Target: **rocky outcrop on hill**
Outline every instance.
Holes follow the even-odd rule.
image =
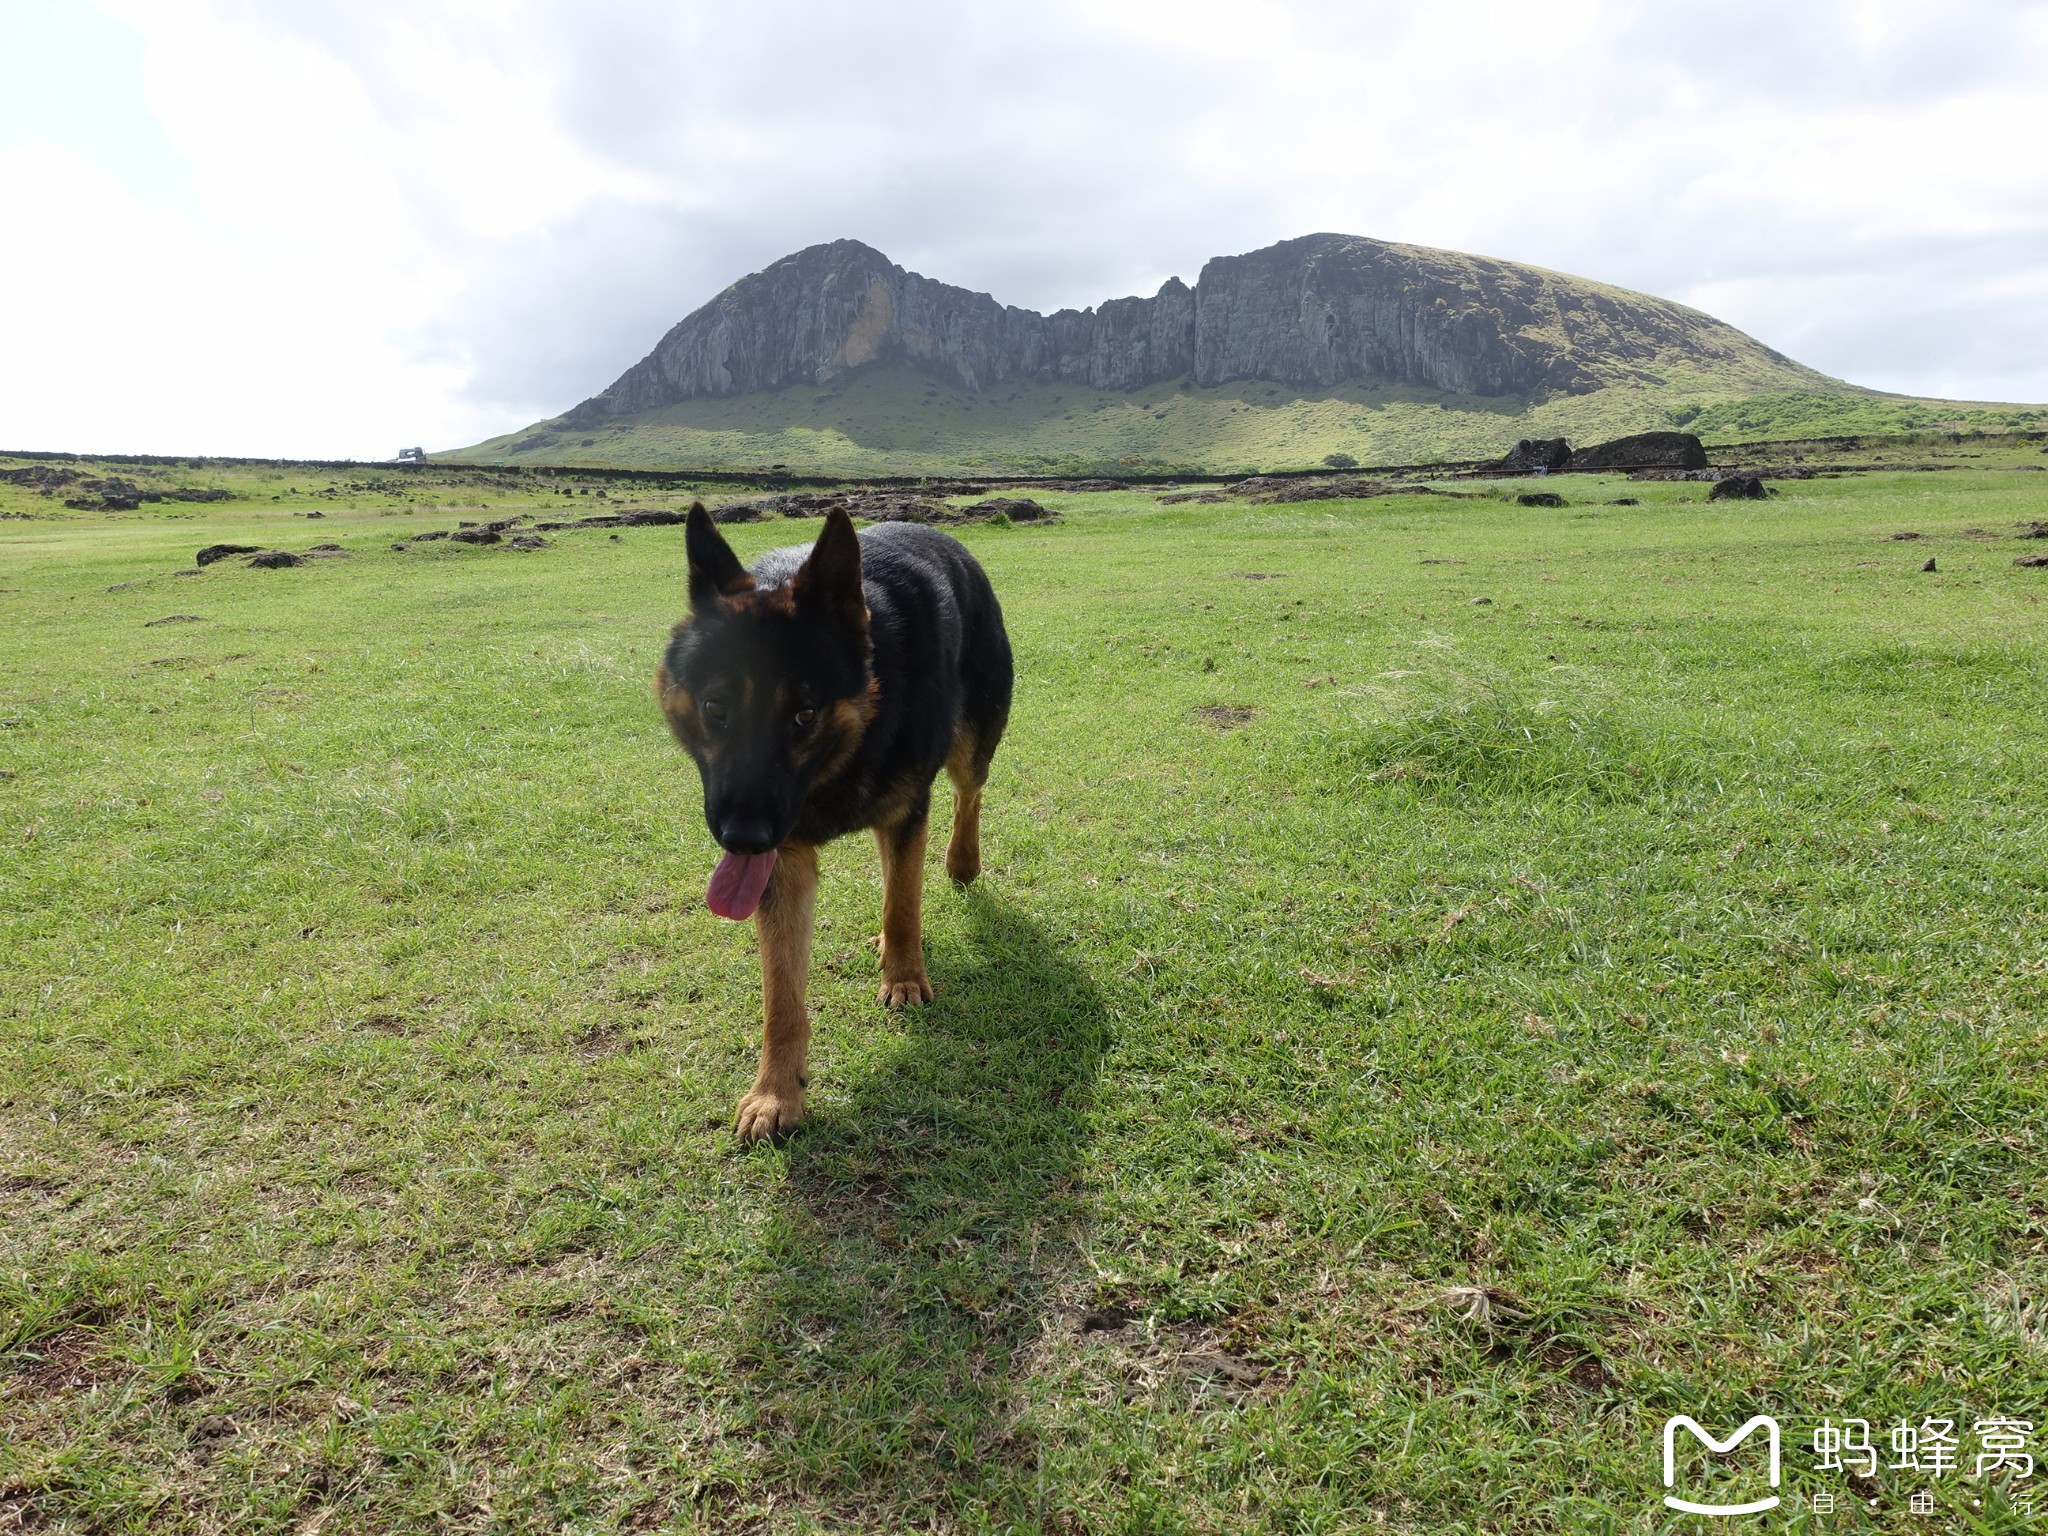
[[[972,391],[1022,379],[1124,391],[1185,377],[1205,386],[1252,379],[1309,388],[1370,380],[1482,396],[1588,392],[1675,354],[1699,369],[1734,362],[1806,371],[1730,326],[1678,304],[1504,261],[1338,234],[1317,234],[1206,263],[1193,287],[1173,277],[1155,294],[1043,315],[906,271],[872,248],[851,239],[810,247],[740,280],[675,326],[644,360],[554,424],[574,430],[687,400],[823,385],[866,363],[892,360]]]

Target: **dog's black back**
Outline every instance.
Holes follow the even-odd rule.
[[[980,783],[1008,720],[1013,683],[1012,655],[998,600],[981,566],[959,542],[932,528],[909,524],[880,524],[859,534],[857,578],[831,522],[816,545],[773,550],[744,572],[707,517],[694,511],[689,529],[694,613],[672,635],[657,684],[672,729],[704,776],[706,818],[715,837],[732,852],[753,853],[792,840],[817,845],[863,827],[922,819],[936,773],[950,764]],[[802,710],[815,713],[815,722],[793,735],[790,723]],[[702,712],[708,699],[725,717],[713,723]]]
[[[815,790],[793,835],[820,843],[871,824],[875,806],[894,801],[914,784],[925,799],[939,770],[957,748],[971,753],[975,779],[984,777],[1008,720],[1013,686],[1013,659],[998,600],[978,561],[956,539],[921,524],[893,523],[872,526],[859,534],[863,591],[868,606],[872,674],[879,686],[878,707],[845,767]],[[812,546],[771,550],[750,568],[759,587],[773,589],[793,579]],[[914,799],[904,810],[913,815],[922,808]]]

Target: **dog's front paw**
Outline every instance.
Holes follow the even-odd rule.
[[[925,974],[920,972],[909,978],[883,981],[877,996],[881,1002],[892,1009],[931,1001],[934,993]]]
[[[748,1143],[785,1136],[793,1132],[802,1120],[804,1112],[804,1094],[801,1088],[782,1090],[757,1085],[739,1102],[735,1129],[738,1140]]]

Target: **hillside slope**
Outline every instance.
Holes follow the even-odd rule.
[[[795,467],[846,472],[1148,464],[1227,469],[1309,464],[1335,452],[1366,460],[1453,458],[1496,452],[1519,435],[1609,435],[1678,423],[1737,436],[1961,425],[2034,426],[2025,408],[1964,407],[1875,395],[1802,366],[1732,327],[1683,305],[1540,269],[1446,251],[1323,233],[1205,264],[1193,288],[1174,277],[1154,295],[1044,316],[908,272],[859,241],[810,247],[741,280],[683,320],[611,387],[551,421],[443,457],[490,461]]]

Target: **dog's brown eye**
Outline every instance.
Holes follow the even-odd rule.
[[[795,716],[795,723],[798,728],[807,728],[813,723],[816,717],[816,710],[808,707],[798,711]]]
[[[714,724],[722,724],[726,721],[727,713],[725,705],[721,702],[713,700],[703,700],[701,704],[701,709],[706,720]]]

